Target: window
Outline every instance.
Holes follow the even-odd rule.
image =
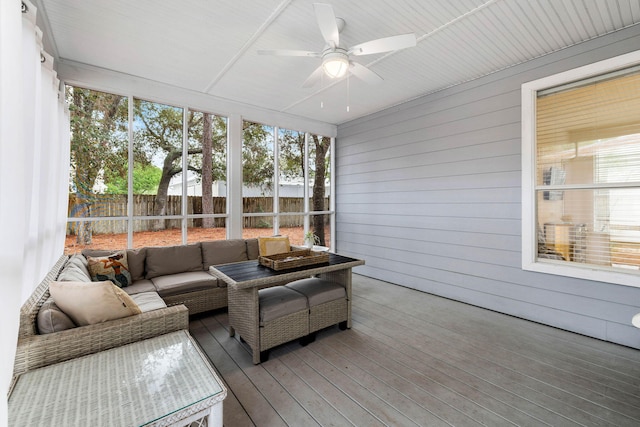
[[[312,231],[318,238],[320,245],[331,247],[331,226],[334,217],[334,213],[330,198],[331,138],[245,121],[243,125],[243,210],[244,220],[243,237],[269,236],[274,234],[287,235],[294,245],[303,245],[305,231]]]
[[[85,248],[114,248],[171,245],[204,240],[226,239],[226,204],[227,142],[226,118],[196,111],[185,112],[182,108],[75,87],[67,86],[67,98],[70,108],[72,129],[69,212],[65,253],[76,252]],[[185,139],[184,120],[189,128]],[[131,101],[133,115],[129,117]]]
[[[640,53],[633,53],[523,85],[523,269],[636,286],[640,286],[640,113]]]
[[[332,139],[244,120],[241,141],[234,132],[229,136],[227,118],[204,111],[67,86],[67,98],[71,112],[72,131],[69,209],[65,253],[75,253],[87,248],[113,248],[173,245],[236,237],[240,232],[238,225],[243,220],[242,237],[270,236],[276,234],[288,234],[293,244],[303,244],[304,231],[313,229],[326,247],[330,245],[334,212],[329,196]],[[242,166],[242,181],[228,182],[229,170],[238,171]],[[234,202],[242,194],[242,210]]]
[[[243,226],[243,238],[249,238],[261,236],[274,236],[274,206],[273,202],[274,186],[274,153],[275,149],[274,142],[274,127],[252,122],[246,121],[243,124],[243,142],[242,151],[243,183],[242,190],[244,219]]]
[[[74,87],[66,87],[66,95],[70,110],[71,124],[71,137],[68,222],[65,247],[67,252],[74,252],[92,244],[94,234],[115,233],[124,233],[117,243],[126,242],[126,223],[115,218],[126,218],[128,210],[127,187],[128,165],[128,99],[121,96]]]
[[[187,236],[189,244],[205,240],[221,240],[226,238],[227,186],[227,123],[226,118],[203,112],[195,111],[189,111],[188,120],[188,127],[187,176],[186,183],[188,230]]]
[[[309,183],[311,190],[309,195],[310,201],[310,210],[312,214],[310,218],[310,229],[318,239],[318,243],[322,246],[331,247],[331,221],[332,215],[328,215],[331,209],[330,191],[331,173],[331,142],[330,138],[317,135],[310,135],[309,140]]]

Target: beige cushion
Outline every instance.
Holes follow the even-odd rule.
[[[200,290],[218,287],[218,280],[207,272],[199,271],[195,272],[188,272],[155,277],[151,280],[155,286],[158,293],[162,296],[167,296]]]
[[[84,249],[80,252],[87,258],[92,257],[100,257],[107,256],[114,252],[114,250],[104,249]]]
[[[57,306],[72,319],[76,325],[81,326],[103,322],[141,313],[139,308],[127,293],[116,286],[109,280],[100,282],[61,282],[55,281],[50,284],[50,293]]]
[[[346,298],[346,291],[344,287],[330,281],[318,278],[307,278],[288,283],[286,286],[287,287],[301,293],[308,299],[309,307],[313,307],[328,302]]]
[[[116,285],[120,287],[125,287],[131,284],[132,280],[127,260],[127,253],[125,249],[120,251],[117,251],[107,256],[97,257],[88,257],[87,259],[89,272],[93,281],[101,281],[110,280]]]
[[[203,265],[203,270],[208,270],[211,265],[216,265],[249,260],[248,259],[247,254],[247,248],[243,239],[232,239],[230,240],[225,240],[201,242]]]
[[[164,247],[146,247],[145,267],[146,273],[145,278],[150,279],[160,276],[192,271],[203,271],[203,265],[200,243],[189,245],[180,245]]]
[[[259,309],[260,323],[262,324],[284,316],[308,309],[307,302],[307,298],[303,295],[285,286],[275,286],[270,288],[262,289],[258,291],[259,299]]]
[[[256,238],[252,238],[250,239],[246,239],[245,241],[247,249],[247,256],[249,260],[251,260],[258,259],[259,255],[259,248],[258,239]]]
[[[265,256],[288,252],[290,251],[290,244],[288,236],[275,236],[271,237],[258,237],[259,249],[259,256]]]
[[[38,332],[41,334],[47,334],[69,329],[76,327],[71,318],[64,313],[55,303],[51,297],[41,306],[36,319]]]
[[[166,308],[167,306],[163,299],[159,296],[157,292],[143,292],[130,296],[133,300],[138,306],[143,313],[159,309]]]
[[[87,269],[83,267],[79,266],[75,263],[68,263],[63,269],[60,273],[57,279],[59,281],[64,281],[87,282],[91,282],[91,278]]]
[[[72,265],[78,268],[82,271],[88,276],[90,276],[88,269],[88,264],[87,260],[83,255],[79,254],[75,254],[70,256],[68,263],[68,265]]]
[[[123,289],[127,294],[132,295],[145,292],[156,292],[157,290],[155,286],[152,281],[153,280],[147,279],[143,279],[134,282],[133,284]]]
[[[141,248],[137,249],[127,249],[127,260],[129,265],[129,269],[133,282],[144,279],[145,277],[145,268],[146,248]]]

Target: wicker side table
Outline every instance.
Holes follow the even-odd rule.
[[[8,402],[9,426],[141,426],[183,426],[193,424],[201,426],[222,426],[222,402],[228,392],[187,331],[179,331],[27,372],[19,376],[10,394]]]

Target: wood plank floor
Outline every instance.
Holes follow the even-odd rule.
[[[228,388],[228,396],[224,402],[224,426],[446,426],[513,426],[640,426],[640,351],[590,338],[354,274],[353,329],[345,331],[333,327],[320,332],[315,342],[303,348],[296,341],[274,349],[268,361],[260,365],[252,365],[250,350],[235,337],[229,337],[226,311],[220,311],[191,320],[190,331],[210,359]]]

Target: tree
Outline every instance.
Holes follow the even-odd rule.
[[[325,207],[324,203],[325,197],[325,183],[327,176],[327,165],[329,160],[327,154],[330,148],[330,138],[315,135],[311,135],[310,141],[314,144],[309,150],[312,156],[314,176],[313,175],[312,198],[311,211],[324,211]],[[304,159],[304,151],[305,137],[304,133],[285,131],[282,135],[282,141],[280,154],[283,161],[281,165],[281,175],[290,178],[295,178],[304,175],[305,168]],[[325,245],[324,220],[324,215],[312,215],[312,220],[311,229],[315,235],[319,237],[321,245]]]
[[[137,125],[134,135],[134,146],[137,152],[145,153],[145,157],[162,163],[160,180],[157,189],[153,215],[158,216],[166,215],[166,211],[169,183],[173,177],[183,172],[182,163],[182,109],[144,101],[135,100],[135,108]],[[223,118],[205,113],[190,111],[188,117],[188,169],[200,175],[203,191],[203,214],[213,213],[213,204],[211,189],[213,180],[224,180],[226,176],[226,146],[227,138],[226,123]],[[255,123],[245,122],[243,132],[244,145],[243,156],[243,179],[246,184],[271,188],[273,184],[273,165],[272,150],[269,146],[268,133],[265,126]],[[158,230],[165,228],[165,221],[161,219],[154,222],[153,229]],[[213,226],[213,221],[204,220],[203,227]]]
[[[203,117],[202,148],[202,167],[201,171],[202,183],[202,210],[203,214],[213,214],[214,210],[212,190],[213,157],[212,152],[212,145],[213,141],[212,134],[212,127],[213,123],[212,114],[204,113]],[[215,225],[215,218],[203,218],[202,228],[213,228]]]
[[[135,162],[133,170],[133,194],[152,195],[156,193],[162,172],[161,169],[151,164],[146,164]],[[124,195],[128,194],[128,179],[127,174],[114,173],[110,171],[105,171],[106,194],[115,194]]]
[[[330,138],[316,135],[311,135],[311,139],[314,143],[315,149],[314,167],[315,171],[312,194],[312,211],[324,211],[325,187],[325,183],[327,171],[327,162],[328,164],[327,154],[330,148]],[[312,215],[312,230],[315,235],[319,237],[320,241],[320,245],[325,245],[324,221],[324,215]]]
[[[304,160],[305,133],[288,130],[282,130],[280,136],[281,141],[280,148],[280,175],[285,178],[294,179],[304,176],[305,167]]]
[[[261,124],[245,121],[243,125],[243,149],[242,153],[243,159],[243,184],[262,187],[263,191],[268,191],[272,189],[273,185],[274,164],[273,153],[273,140],[269,137],[273,134],[268,127]]]
[[[123,131],[126,122],[127,98],[116,95],[68,86],[67,91],[67,97],[70,107],[71,136],[70,149],[71,179],[71,191],[75,192],[75,203],[70,216],[91,216],[91,208],[96,200],[93,189],[97,181],[105,170],[122,171],[127,166],[127,141]],[[91,222],[79,222],[77,228],[77,243],[84,245],[91,244],[92,232]]]

